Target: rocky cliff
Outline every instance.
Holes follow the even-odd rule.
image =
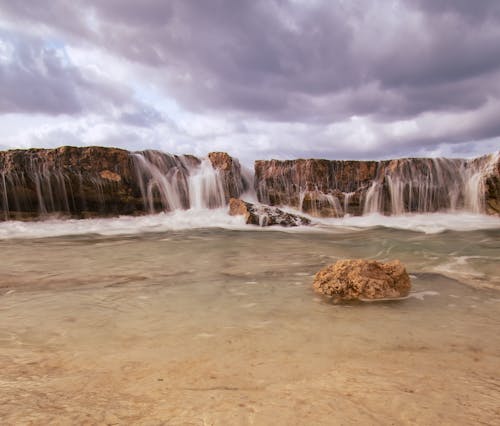
[[[463,210],[478,213],[500,214],[500,152],[471,160],[449,159],[403,159],[380,161],[347,161],[304,159],[283,161],[273,160],[255,162],[255,188],[260,202],[276,206],[288,205],[311,215],[327,217],[339,217],[346,214],[357,215],[365,213],[401,214],[411,212],[455,211]]]
[[[193,207],[221,207],[232,197],[238,197],[249,184],[241,177],[239,163],[223,152],[210,154],[210,161],[203,162],[194,156],[176,156],[154,151],[130,152],[121,149],[98,147],[62,147],[54,149],[39,149],[0,151],[0,220],[19,219],[30,219],[52,215],[81,218],[88,217],[139,214]]]
[[[250,178],[244,175],[239,161],[230,156],[224,152],[212,152],[207,154],[212,166],[218,172],[221,177],[222,183],[224,190],[226,204],[232,196],[236,198],[250,189],[253,183]]]
[[[115,148],[91,147],[61,147],[54,149],[13,150],[0,152],[0,220],[41,218],[53,215],[81,218],[85,217],[141,214],[192,208],[215,208],[227,205],[231,198],[238,198],[245,192],[254,188],[261,203],[273,206],[290,206],[312,215],[328,217],[369,213],[400,214],[411,212],[456,211],[483,212],[500,215],[500,153],[485,156],[472,160],[442,159],[404,159],[381,161],[346,161],[324,160],[256,161],[254,184],[251,176],[247,176],[236,159],[223,152],[212,152],[204,160],[188,155],[177,156],[155,151],[130,152]]]
[[[349,205],[349,213],[358,215],[363,213],[363,196],[376,177],[379,164],[375,161],[336,161],[312,159],[284,160],[255,161],[255,188],[260,202],[271,205],[287,205],[316,216],[339,216],[343,215],[345,203]]]
[[[491,169],[487,174],[485,180],[485,190],[486,212],[490,214],[495,214],[500,215],[500,155],[497,155],[496,161],[493,162]]]
[[[54,149],[13,150],[0,153],[0,216],[4,219],[23,219],[55,213],[78,217],[101,215],[131,214],[141,209],[143,202],[135,177],[132,159],[127,151],[113,148],[88,147],[88,148],[63,147]]]

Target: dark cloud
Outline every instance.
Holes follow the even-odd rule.
[[[0,112],[6,113],[13,112],[24,112],[33,113],[42,112],[50,114],[73,114],[81,111],[83,106],[78,94],[78,89],[85,84],[78,71],[64,66],[61,59],[53,49],[46,48],[38,40],[15,37],[10,37],[4,33],[0,35],[5,50],[10,50],[10,55],[0,62]]]
[[[68,63],[64,50],[45,41],[25,35],[0,32],[0,39],[5,53],[0,63],[0,113],[41,113],[53,115],[62,114],[68,114],[72,115],[87,112],[100,112],[106,104],[121,105],[128,101],[129,95],[128,91],[109,82],[90,79],[83,75],[80,70]]]
[[[142,105],[132,108],[134,109],[125,110],[121,112],[119,117],[119,121],[124,124],[139,127],[150,127],[160,123],[167,123],[171,124],[169,119],[165,117],[157,110],[153,108],[146,105]]]
[[[262,120],[270,123],[297,122],[309,125],[311,130],[358,116],[365,117],[376,127],[399,120],[418,120],[430,114],[446,117],[449,128],[438,132],[432,131],[435,121],[421,120],[426,125],[407,139],[381,133],[376,136],[403,147],[492,138],[500,134],[495,115],[500,98],[500,2],[496,0],[418,0],[414,2],[365,0],[360,2],[276,0],[235,1],[231,0],[173,0],[169,1],[103,0],[77,0],[70,2],[59,0],[27,0],[23,2],[0,0],[0,9],[5,19],[32,26],[42,33],[59,33],[72,42],[85,47],[93,46],[148,69],[158,88],[191,111],[207,114],[222,114],[234,120]],[[97,93],[104,88],[93,86],[77,70],[63,65],[56,54],[42,46],[19,48],[15,64],[2,68],[0,76],[7,87],[23,88],[16,93],[5,87],[0,106],[3,111],[17,108],[21,110],[77,113],[91,104],[81,93]],[[164,119],[156,112],[141,105],[121,111],[119,121],[140,127],[152,126]],[[467,116],[466,124],[448,118],[454,114],[458,117]],[[42,65],[47,72],[39,72],[34,63]],[[41,90],[33,97],[30,90]],[[109,92],[103,99],[114,99]],[[380,147],[388,149],[381,141]]]
[[[500,19],[500,3],[496,0],[482,0],[478,1],[462,0],[417,0],[415,3],[420,7],[423,12],[427,14],[450,15],[460,16],[461,19],[471,22],[475,24],[490,20],[497,21]]]
[[[134,99],[132,91],[124,86],[95,75],[87,75],[70,63],[64,48],[56,41],[42,40],[31,36],[4,31],[0,31],[0,41],[4,55],[0,61],[0,113],[29,113],[53,115],[71,115],[92,114],[113,115],[113,109],[118,111],[119,121],[128,125],[142,127],[153,126],[166,120],[155,108]]]

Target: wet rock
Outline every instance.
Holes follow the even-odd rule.
[[[245,218],[245,223],[262,226],[280,225],[286,227],[292,227],[310,224],[310,220],[302,216],[292,214],[285,212],[278,208],[261,205],[256,205],[239,199],[231,198],[229,202],[229,214],[233,216],[236,215],[243,215]]]
[[[228,154],[224,152],[210,152],[208,157],[214,169],[218,170],[223,179],[224,192],[226,201],[227,203],[230,198],[236,198],[246,191],[250,188],[250,182],[242,174],[242,169],[239,161]]]
[[[141,212],[143,205],[141,193],[136,183],[136,174],[128,151],[115,148],[93,147],[64,147],[49,149],[12,150],[0,152],[0,219],[14,219],[27,220],[49,215],[66,216],[81,218],[99,216],[108,216]]]
[[[340,216],[346,213],[360,215],[363,211],[363,197],[377,175],[378,161],[343,161],[316,159],[299,159],[297,160],[261,160],[255,162],[255,187],[260,202],[274,206],[287,205],[296,208],[314,216]]]
[[[411,286],[410,278],[403,264],[398,260],[384,263],[373,260],[353,259],[343,259],[323,269],[316,274],[313,284],[314,290],[339,301],[346,300],[369,300],[398,298],[408,296]]]
[[[486,209],[488,214],[493,214],[500,215],[500,152],[495,154],[491,154],[490,167],[487,173],[485,181],[485,195]]]
[[[290,206],[314,216],[325,217],[339,217],[347,214],[356,215],[375,212],[390,215],[397,215],[414,212],[420,213],[453,210],[460,210],[500,214],[500,154],[496,153],[469,160],[437,158],[408,158],[379,161],[348,161],[309,159],[287,160],[265,160],[255,162],[255,187],[259,202],[273,206]]]
[[[142,214],[191,208],[190,177],[196,175],[203,162],[196,157],[189,155],[178,156],[152,150],[130,152],[122,149],[101,147],[78,147],[64,146],[56,149],[20,149],[0,152],[0,220],[28,220],[50,217],[63,217],[84,218]],[[237,197],[250,187],[248,179],[242,176],[242,170],[238,161],[225,153],[210,153],[209,158],[210,164],[217,172],[216,182],[211,182],[209,177],[201,189],[203,198],[209,208],[221,207],[232,197]]]

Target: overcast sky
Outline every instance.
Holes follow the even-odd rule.
[[[253,159],[312,157],[339,159],[373,159],[408,156],[439,156],[470,157],[500,149],[500,0],[437,0],[387,1],[315,0],[0,0],[0,149],[70,145],[94,145],[115,146],[133,150],[152,149],[203,156],[210,151],[224,150],[248,163]]]

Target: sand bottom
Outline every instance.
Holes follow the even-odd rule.
[[[182,244],[175,239],[79,241],[70,244],[59,240],[45,241],[47,267],[40,286],[28,271],[10,271],[11,283],[0,296],[0,416],[2,425],[93,424],[124,425],[224,425],[495,424],[500,422],[500,338],[500,292],[471,287],[434,273],[412,271],[414,288],[411,297],[402,301],[334,306],[311,292],[312,274],[326,262],[320,255],[332,242],[305,236],[283,236],[271,246],[263,243],[270,236],[231,232],[223,238],[194,234]],[[79,256],[85,264],[102,265],[95,269],[65,271],[63,263]],[[20,242],[17,254],[26,256],[33,247]],[[148,260],[142,269],[126,260],[140,258]],[[61,285],[47,285],[42,281],[50,276]],[[192,271],[182,275],[175,267]],[[52,267],[58,258],[62,267]],[[71,283],[78,275],[83,282]],[[115,274],[120,265],[123,275]],[[166,261],[174,257],[175,265]]]

